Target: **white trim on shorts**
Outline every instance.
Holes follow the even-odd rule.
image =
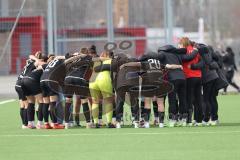
[[[65,79],[70,78],[80,79],[85,81],[85,79],[83,78],[72,76],[66,76]]]
[[[53,82],[58,83],[60,82],[48,79],[45,79],[40,81],[41,82]]]

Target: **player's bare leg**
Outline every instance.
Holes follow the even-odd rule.
[[[113,97],[107,97],[109,98],[104,98],[103,101],[104,102],[103,105],[104,107],[107,120],[108,127],[110,128],[114,128],[116,127],[112,124],[113,110]]]
[[[96,127],[97,128],[99,128],[99,118],[98,120],[99,112],[99,104],[100,100],[97,98],[93,98],[92,96],[92,106],[91,107],[93,120]]]

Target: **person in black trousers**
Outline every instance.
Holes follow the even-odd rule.
[[[212,112],[216,113],[217,112],[213,110],[217,110],[218,107],[216,103],[216,83],[219,77],[216,71],[217,68],[215,64],[217,63],[213,61],[213,50],[210,48],[204,45],[199,45],[198,50],[199,48],[199,52],[203,60],[201,64],[195,64],[191,65],[191,68],[194,69],[199,69],[199,65],[201,69],[202,66],[202,73],[203,93],[203,99],[205,103],[205,107],[203,115],[203,124],[208,124],[209,121],[210,123],[210,124],[215,125],[217,124],[217,121],[215,117],[213,115],[211,121],[210,122],[211,113]]]
[[[234,72],[238,70],[237,69],[235,62],[235,56],[233,50],[232,52],[232,48],[228,47],[226,49],[227,54],[223,56],[223,60],[224,68],[227,80],[228,80],[228,83],[236,89],[237,89],[238,92],[240,92],[240,89],[238,85],[234,82],[233,83]],[[228,87],[224,88],[224,92],[226,93],[227,92],[227,88]]]
[[[215,85],[215,91],[213,96],[212,97],[212,107],[210,111],[211,119],[211,125],[217,125],[215,124],[219,123],[218,116],[218,104],[217,97],[220,89],[226,88],[228,86],[228,82],[224,74],[223,69],[223,58],[219,52],[218,51],[214,51],[212,47],[210,46],[209,45],[209,49],[212,54],[213,62],[211,66],[211,68],[215,68],[218,74],[218,78]]]
[[[187,107],[188,111],[187,124],[190,126],[192,126],[192,114],[194,110],[194,116],[196,121],[195,125],[200,125],[202,124],[203,112],[202,113],[203,103],[201,98],[200,98],[202,94],[202,87],[201,78],[202,76],[201,69],[194,69],[196,70],[191,69],[191,65],[194,64],[199,63],[201,60],[201,58],[199,54],[192,60],[187,62],[184,62],[183,65],[183,70],[186,77],[187,91]],[[180,39],[179,44],[178,46],[181,48],[186,48],[187,50],[187,54],[191,53],[193,49],[195,43],[190,41],[189,38],[185,37],[184,37]]]

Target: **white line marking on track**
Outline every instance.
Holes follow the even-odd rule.
[[[12,102],[16,101],[16,99],[10,99],[8,100],[2,101],[1,100],[0,105]]]
[[[95,133],[97,134],[91,133],[87,134],[89,133],[75,134],[48,134],[35,134],[37,135],[31,134],[15,134],[17,135],[11,134],[6,135],[0,134],[0,137],[62,137],[79,136],[117,136],[138,135],[177,135],[181,134],[184,135],[201,134],[232,134],[236,133],[238,134],[240,133],[240,129],[239,131],[224,131],[218,132],[214,131],[206,132],[202,131],[204,132],[152,132],[146,133],[148,132],[142,133],[120,133],[116,134],[116,133],[109,134],[99,133],[101,134]]]

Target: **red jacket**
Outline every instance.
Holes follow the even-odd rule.
[[[201,78],[202,76],[201,70],[194,70],[190,69],[191,64],[195,64],[199,62],[200,60],[200,55],[198,54],[194,59],[188,62],[183,62],[183,70],[186,77],[187,78]],[[192,46],[188,46],[187,49],[187,54],[189,54],[193,51],[193,47]]]

